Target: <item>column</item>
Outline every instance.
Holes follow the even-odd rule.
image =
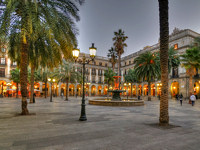
[[[123,82],[123,70],[121,70],[121,82]]]
[[[98,69],[96,69],[96,78],[95,76],[96,80],[95,78],[96,83],[98,83]]]
[[[104,85],[104,70],[102,70],[102,82]]]
[[[91,85],[89,85],[89,96],[91,96]]]
[[[44,96],[44,94],[42,90],[43,84],[42,82],[39,82],[40,87],[39,88],[40,92],[40,96],[42,92],[43,94]]]
[[[89,73],[90,71],[89,76],[90,84],[92,81],[91,70],[93,69],[89,68]]]

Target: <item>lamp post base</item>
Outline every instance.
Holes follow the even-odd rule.
[[[87,121],[87,119],[85,115],[84,116],[80,116],[79,121]]]

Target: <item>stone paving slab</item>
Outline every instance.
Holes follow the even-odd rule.
[[[200,150],[200,100],[197,101],[193,108],[187,101],[183,101],[183,106],[180,106],[179,102],[174,100],[169,100],[169,106],[170,122],[173,126],[167,128],[162,128],[157,125],[159,117],[159,100],[145,101],[145,106],[129,107],[115,107],[87,105],[86,110],[88,121],[84,122],[79,122],[80,112],[81,98],[77,98],[70,97],[70,101],[65,101],[59,97],[53,99],[53,103],[49,102],[49,98],[36,98],[36,104],[28,104],[28,109],[34,115],[26,116],[22,116],[18,115],[21,107],[20,99],[10,98],[0,98],[0,150]]]

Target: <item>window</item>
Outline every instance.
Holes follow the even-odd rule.
[[[107,63],[105,63],[105,67],[107,67]]]
[[[1,58],[1,64],[5,64],[5,58]]]
[[[98,71],[98,75],[102,75],[102,70],[99,69]]]
[[[1,48],[1,51],[4,52],[7,50],[5,48]]]
[[[126,67],[126,63],[125,61],[125,65]]]
[[[92,83],[95,83],[95,76],[92,76]]]
[[[0,77],[5,77],[5,68],[0,68]]]
[[[99,83],[103,82],[101,81],[101,77],[99,77]]]
[[[175,50],[179,49],[178,48],[178,44],[175,44],[174,47]]]
[[[92,68],[92,75],[96,75],[96,69],[94,68]]]
[[[99,66],[102,66],[102,62],[99,62]]]
[[[131,61],[129,61],[129,66],[131,63]]]

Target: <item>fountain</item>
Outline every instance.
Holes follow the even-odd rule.
[[[108,92],[112,92],[112,99],[108,98],[103,98],[89,99],[89,104],[93,105],[110,106],[140,106],[144,105],[144,101],[142,100],[138,100],[135,98],[136,99],[131,98],[131,99],[126,98],[128,99],[123,99],[120,97],[120,93],[125,92],[127,91],[123,90],[120,90],[119,86],[120,82],[119,83],[121,76],[114,76],[114,83],[115,85],[114,90],[108,90]]]
[[[121,76],[113,76],[114,78],[114,83],[115,85],[114,90],[108,90],[108,92],[112,92],[113,93],[112,96],[112,100],[117,101],[121,101],[120,93],[125,92],[127,91],[123,90],[120,90],[119,87],[120,82],[119,82],[121,78]]]

